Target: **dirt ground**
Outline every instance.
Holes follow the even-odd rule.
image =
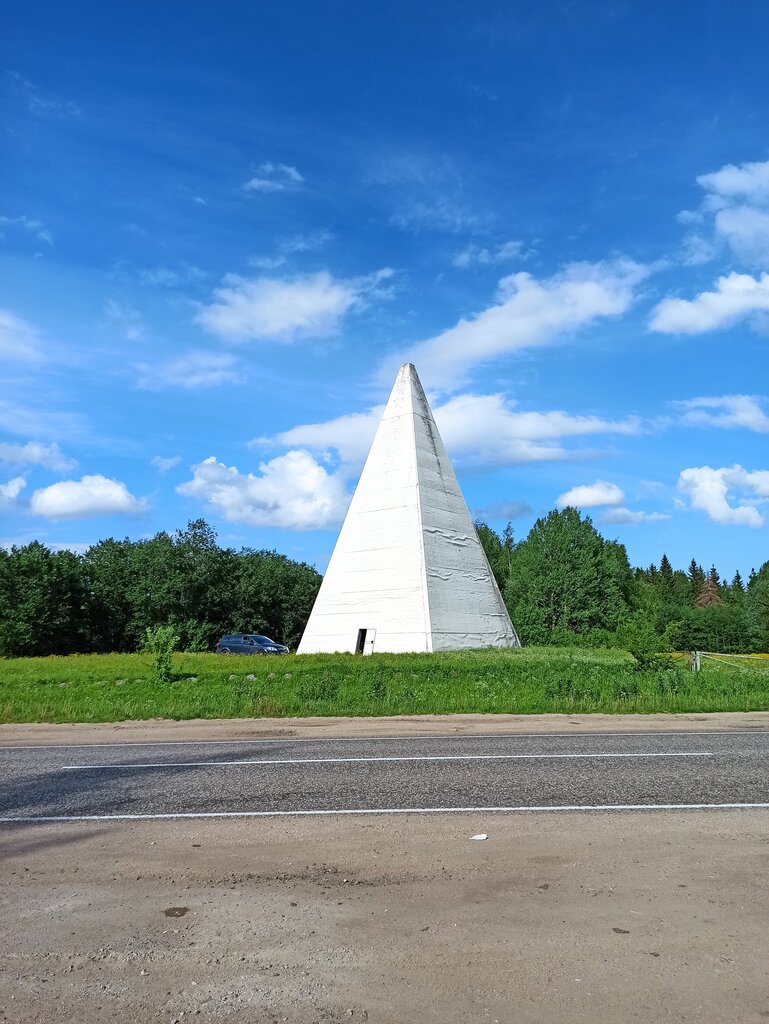
[[[473,1022],[601,1024],[605,1022],[765,1022],[769,1016],[769,813],[757,811],[467,815],[65,824],[0,827],[0,882],[2,897],[0,1020],[34,1024],[210,1020],[308,1024],[366,1020],[374,1024]]]
[[[614,732],[745,729],[769,729],[769,711],[751,712],[630,715],[589,714],[581,715],[485,715],[479,714],[372,717],[366,718],[344,717],[234,719],[173,721],[164,719],[85,724],[0,724],[0,745],[153,742],[215,740],[229,741],[256,738],[330,738],[386,736],[481,735],[528,733],[540,734]]]

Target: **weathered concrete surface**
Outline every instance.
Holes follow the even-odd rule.
[[[623,715],[588,714],[582,715],[437,715],[358,718],[350,717],[283,718],[172,721],[163,719],[89,724],[22,724],[0,725],[0,745],[142,742],[166,742],[176,740],[236,740],[254,738],[285,737],[340,738],[344,737],[517,734],[522,733],[569,733],[663,731],[690,730],[769,729],[769,711],[738,713]]]
[[[372,1024],[514,1021],[518,1024],[627,1024],[631,1022],[760,1022],[769,1019],[769,813],[721,812],[345,818],[0,827],[0,885],[4,920],[0,935],[0,1019],[25,1024],[210,1020],[307,1023],[368,1020]],[[485,843],[469,839],[478,832],[489,833]]]

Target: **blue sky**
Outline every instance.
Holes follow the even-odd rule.
[[[769,557],[769,18],[767,5],[693,2],[410,3],[92,3],[65,5],[32,1],[5,14],[0,64],[2,99],[0,182],[0,543],[44,542],[78,548],[108,536],[147,536],[204,515],[227,544],[274,548],[324,568],[396,367],[406,358],[417,365],[470,507],[500,529],[510,517],[518,537],[555,504],[577,503],[605,535],[623,540],[635,565],[658,561],[663,551],[681,568],[691,559],[743,574]]]

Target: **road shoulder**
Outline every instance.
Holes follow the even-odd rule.
[[[75,744],[226,741],[268,738],[322,739],[464,735],[569,734],[744,730],[765,730],[769,728],[769,711],[751,712],[630,715],[587,714],[583,715],[441,715],[350,718],[340,717],[188,720],[184,721],[159,720],[80,724],[25,723],[0,725],[0,746]]]

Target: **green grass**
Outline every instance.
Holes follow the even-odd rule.
[[[152,655],[118,654],[0,660],[0,722],[95,722],[160,718],[177,719],[202,718],[479,713],[627,713],[769,710],[769,661],[722,662],[704,658],[702,672],[695,674],[682,669],[635,673],[630,656],[622,651],[554,648],[529,648],[518,651],[488,650],[425,655],[223,657],[210,654],[174,655],[174,681],[165,685],[152,680]]]

